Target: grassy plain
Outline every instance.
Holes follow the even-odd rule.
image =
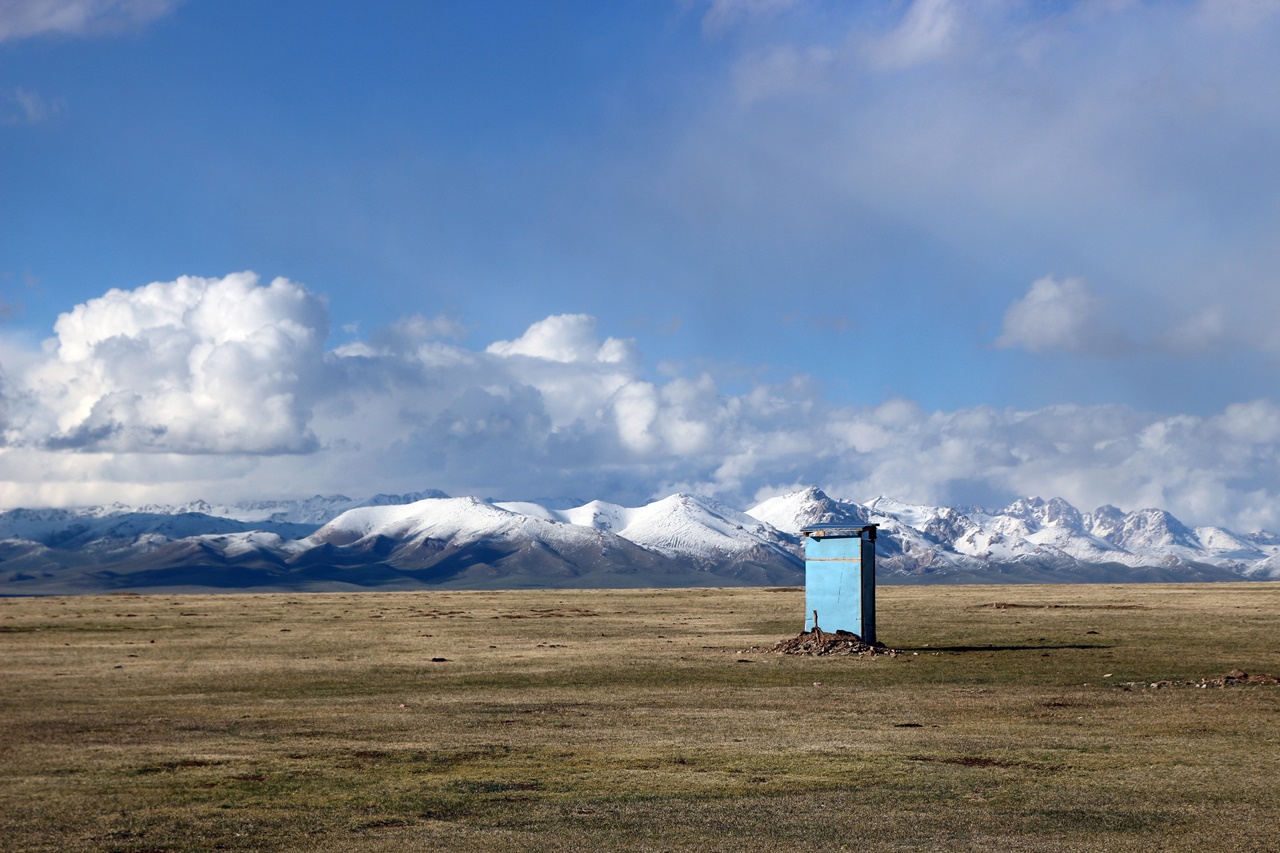
[[[1280,687],[1150,688],[1152,681],[1212,679],[1232,669],[1280,674],[1280,584],[1211,585],[883,587],[878,592],[881,641],[903,651],[897,658],[800,658],[743,651],[796,634],[803,620],[803,592],[761,589],[102,596],[0,600],[0,845],[9,850],[740,850],[1275,850],[1280,848]]]

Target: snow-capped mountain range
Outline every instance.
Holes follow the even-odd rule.
[[[1242,535],[1217,527],[1189,528],[1162,509],[1145,509],[1127,513],[1108,505],[1084,514],[1062,499],[1025,498],[999,510],[911,505],[882,497],[865,504],[835,499],[813,486],[740,511],[708,497],[678,494],[635,508],[598,501],[561,509],[553,502],[509,502],[450,497],[436,490],[355,500],[340,495],[288,501],[217,505],[200,501],[179,505],[0,511],[0,595],[158,589],[514,588],[798,584],[804,581],[802,527],[817,523],[878,523],[877,570],[880,582],[1032,582],[1280,579],[1280,536],[1264,532]]]

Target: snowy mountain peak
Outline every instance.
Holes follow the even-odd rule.
[[[1152,508],[1147,508],[1126,514],[1117,531],[1105,538],[1119,546],[1129,551],[1150,551],[1154,549],[1175,547],[1196,550],[1202,547],[1195,533],[1166,511]]]
[[[1080,532],[1085,532],[1084,517],[1076,508],[1062,498],[1054,497],[1046,501],[1039,497],[1032,497],[1017,500],[998,514],[1018,519],[1026,523],[1032,532],[1047,527],[1061,527]]]
[[[1084,521],[1086,529],[1095,536],[1110,541],[1115,541],[1113,537],[1118,536],[1125,523],[1125,513],[1117,507],[1110,505],[1103,505],[1090,514],[1086,515]]]
[[[864,509],[856,504],[839,502],[831,498],[815,485],[803,490],[768,499],[747,510],[747,515],[767,523],[780,531],[797,536],[802,528],[817,524],[867,524],[867,515]]]

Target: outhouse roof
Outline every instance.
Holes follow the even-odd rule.
[[[810,536],[814,538],[862,538],[865,532],[868,539],[875,540],[878,524],[872,523],[863,525],[833,524],[819,524],[803,527],[800,532],[804,536]]]

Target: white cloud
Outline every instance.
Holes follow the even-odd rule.
[[[642,455],[652,452],[658,445],[658,437],[652,432],[660,410],[657,387],[647,382],[631,382],[620,388],[611,401],[611,409],[621,443],[629,451]]]
[[[371,343],[384,350],[405,352],[410,351],[429,342],[439,340],[462,340],[466,335],[465,327],[455,319],[443,316],[428,317],[421,314],[414,314],[397,320],[387,328],[376,330],[371,336]],[[350,329],[351,333],[356,332],[356,328]]]
[[[169,13],[177,4],[179,0],[0,0],[0,41],[49,34],[77,36],[114,32],[141,27]]]
[[[1265,352],[1280,350],[1280,335],[1275,334],[1265,316],[1252,318],[1247,322],[1234,320],[1224,305],[1213,303],[1197,306],[1193,313],[1162,328],[1164,321],[1157,319],[1158,311],[1153,310],[1131,329],[1123,327],[1113,304],[1094,293],[1082,279],[1046,276],[1034,281],[1024,296],[1012,303],[1004,314],[1001,332],[994,342],[998,348],[1022,349],[1035,354],[1064,353],[1081,356],[1115,358],[1139,354],[1190,358],[1251,350]]]
[[[583,314],[554,315],[534,324],[519,338],[513,341],[498,341],[488,346],[488,352],[504,356],[527,356],[532,358],[565,363],[598,362],[619,363],[630,358],[630,345],[626,342],[611,337],[601,344],[596,337],[596,318]]]
[[[959,24],[956,6],[953,0],[913,0],[899,25],[870,48],[871,59],[876,66],[887,69],[903,69],[943,58],[952,47]]]
[[[36,92],[18,86],[7,95],[0,95],[0,125],[14,126],[23,125],[35,125],[57,117],[62,111],[61,105],[49,101]]]
[[[1164,345],[1170,352],[1193,355],[1217,352],[1231,347],[1236,344],[1238,339],[1233,340],[1233,334],[1227,312],[1222,305],[1211,304],[1204,307],[1189,317],[1171,327],[1165,335]]]
[[[838,59],[838,53],[824,46],[811,46],[801,49],[787,43],[747,57],[736,63],[732,70],[734,86],[739,102],[746,105],[783,95],[820,91],[828,87],[825,81],[831,65]]]
[[[798,5],[804,0],[709,0],[709,7],[703,17],[702,22],[703,32],[708,35],[715,36],[743,21],[752,18],[769,16]]]
[[[308,425],[327,333],[327,316],[322,302],[300,286],[279,278],[262,288],[253,273],[239,273],[216,279],[185,277],[128,291],[112,290],[59,316],[50,345],[53,357],[21,379],[25,399],[34,401],[28,432],[40,429],[45,446],[89,451],[188,453],[270,453],[307,451],[316,443]]]
[[[1025,296],[1011,305],[1005,313],[1001,335],[996,339],[996,345],[1003,348],[1020,348],[1037,353],[1057,351],[1102,355],[1112,354],[1116,347],[1116,336],[1109,331],[1109,319],[1103,310],[1103,301],[1092,293],[1084,281],[1076,278],[1057,279],[1047,276],[1033,282]]]

